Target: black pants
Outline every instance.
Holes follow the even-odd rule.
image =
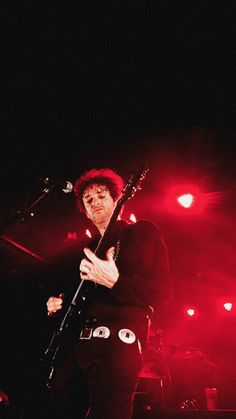
[[[75,350],[62,366],[56,370],[52,387],[50,391],[49,404],[47,410],[50,418],[57,419],[67,418],[80,419],[84,418],[95,419],[131,419],[133,408],[132,398],[137,384],[138,376],[141,366],[142,360],[139,343],[137,339],[131,344],[125,343],[119,339],[116,334],[107,338],[92,337],[91,340],[79,340]]]

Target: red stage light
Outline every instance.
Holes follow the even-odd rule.
[[[136,223],[137,221],[137,220],[134,214],[132,214],[134,213],[130,214],[129,220],[133,223]]]
[[[69,232],[68,231],[67,236],[65,240],[65,242],[69,242],[77,239],[77,233],[75,232]]]
[[[164,206],[167,211],[173,212],[177,214],[200,214],[203,210],[206,203],[206,200],[205,196],[197,185],[188,183],[189,184],[181,184],[170,187],[169,191],[168,191],[164,200]]]
[[[195,309],[191,308],[188,308],[186,311],[187,315],[191,317],[195,316],[195,313],[196,315]]]
[[[225,310],[227,311],[231,311],[233,306],[234,305],[230,302],[227,302],[223,304]]]
[[[188,193],[189,194],[184,194],[179,196],[178,198],[177,196],[177,200],[180,205],[185,208],[190,208],[193,204],[195,200],[195,198],[192,194]]]
[[[91,232],[90,233],[89,229],[86,229],[85,235],[86,234],[90,239],[92,237]]]

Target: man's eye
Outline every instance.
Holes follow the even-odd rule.
[[[102,199],[106,197],[105,196],[104,194],[101,194],[97,196]]]
[[[92,198],[91,198],[87,200],[86,203],[87,204],[91,204],[92,202]]]

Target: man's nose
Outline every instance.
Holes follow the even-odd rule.
[[[99,199],[98,198],[94,198],[92,204],[92,206],[93,208],[98,206],[99,204]]]

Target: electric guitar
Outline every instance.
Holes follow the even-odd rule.
[[[91,292],[91,286],[96,286],[92,282],[83,280],[81,279],[78,287],[66,312],[58,328],[54,333],[48,347],[40,360],[43,364],[46,372],[46,385],[49,390],[52,384],[52,379],[56,368],[67,351],[66,347],[70,347],[70,338],[68,332],[76,322],[76,333],[78,333],[80,321],[83,317],[84,311]],[[107,227],[103,235],[100,239],[94,253],[99,257],[106,248],[107,243],[122,207],[126,201],[134,196],[137,190],[141,189],[141,184],[145,177],[149,169],[145,166],[133,174],[125,186],[122,192],[121,198],[119,199],[111,217]],[[86,282],[86,287],[84,283],[84,282]]]

